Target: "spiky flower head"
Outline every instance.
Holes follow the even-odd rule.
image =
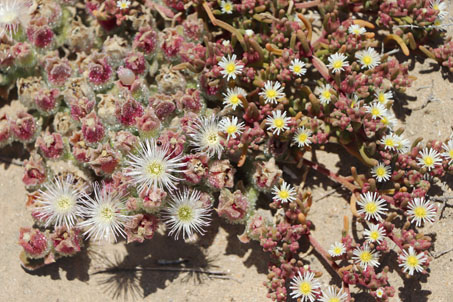
[[[296,198],[296,191],[294,187],[284,181],[283,181],[279,188],[276,184],[276,186],[274,186],[272,191],[275,200],[278,200],[284,203],[294,201]]]
[[[374,177],[375,177],[378,182],[384,182],[390,179],[391,174],[391,170],[390,166],[387,166],[383,163],[377,163],[379,164],[373,167],[372,166],[371,172],[373,176]]]
[[[417,160],[419,166],[424,167],[430,171],[437,165],[440,165],[442,162],[442,160],[439,153],[435,150],[431,148],[424,148],[423,150],[419,152],[419,156]]]
[[[366,112],[370,113],[373,120],[374,119],[380,118],[386,114],[387,110],[383,104],[376,102],[374,102],[369,105],[365,106]]]
[[[163,217],[168,228],[170,236],[174,235],[175,239],[177,240],[182,232],[183,239],[190,238],[195,232],[204,235],[204,227],[207,227],[210,223],[210,209],[203,207],[200,201],[201,197],[201,192],[194,190],[190,191],[186,188],[181,191],[176,192],[173,198],[169,203],[167,207],[164,211]]]
[[[448,142],[443,144],[443,148],[444,152],[440,155],[443,155],[445,159],[447,159],[450,166],[453,162],[453,140],[450,139]]]
[[[44,189],[39,190],[38,194],[37,203],[43,205],[35,209],[39,213],[38,217],[46,219],[45,227],[52,225],[55,227],[65,226],[69,229],[73,227],[77,222],[78,218],[82,217],[81,206],[82,199],[85,195],[85,187],[76,186],[72,175],[69,173],[65,179],[58,177],[54,178],[50,183],[44,185]]]
[[[220,3],[221,8],[221,12],[224,14],[232,14],[233,12],[233,3],[230,1],[224,1],[222,0]]]
[[[234,116],[230,118],[226,117],[221,120],[219,124],[219,125],[223,132],[227,133],[227,140],[229,140],[231,136],[232,138],[236,138],[236,136],[240,136],[244,129],[244,123],[242,122],[238,123],[238,117]]]
[[[352,24],[354,25],[350,25],[348,29],[348,33],[351,34],[359,36],[365,33],[366,31],[367,30],[363,27],[357,24]]]
[[[387,110],[381,117],[380,120],[381,124],[382,124],[388,128],[388,129],[393,130],[397,124],[397,120],[395,116],[391,111]]]
[[[393,98],[393,94],[391,91],[377,90],[374,95],[375,95],[377,102],[378,102],[383,105],[387,104]]]
[[[118,1],[117,2],[117,7],[121,10],[123,10],[128,9],[131,3],[130,1],[126,0],[120,0]]]
[[[134,184],[138,184],[138,190],[141,192],[152,187],[155,188],[164,188],[171,190],[175,188],[177,183],[180,179],[172,174],[184,172],[185,163],[182,162],[182,154],[175,156],[169,151],[169,145],[165,144],[158,146],[154,139],[149,139],[140,142],[137,153],[130,153],[126,161],[126,165],[128,169],[125,174],[133,178]]]
[[[381,56],[377,53],[375,49],[371,48],[367,48],[366,50],[362,50],[357,52],[355,55],[362,67],[362,69],[372,69],[379,65],[381,60]]]
[[[316,297],[320,292],[320,282],[314,279],[314,273],[306,271],[303,275],[299,271],[297,275],[291,280],[290,287],[291,291],[290,296],[294,299],[300,298],[300,302],[305,302],[307,301],[314,302]]]
[[[399,261],[402,262],[398,265],[403,268],[403,272],[410,274],[408,275],[413,275],[415,271],[416,272],[422,272],[423,270],[423,266],[422,266],[427,260],[426,254],[422,252],[417,254],[415,250],[411,245],[408,250],[403,250],[399,257]]]
[[[13,35],[16,34],[20,27],[25,30],[31,18],[30,14],[33,6],[32,4],[33,2],[29,0],[2,0],[0,3],[0,38],[5,34],[12,38]]]
[[[309,145],[312,143],[310,139],[312,134],[311,130],[304,128],[306,127],[300,127],[302,128],[298,128],[293,138],[293,141],[300,147],[304,147]]]
[[[315,94],[319,95],[320,101],[323,105],[330,103],[332,96],[333,95],[331,91],[332,87],[330,84],[326,84],[315,88]]]
[[[222,140],[220,133],[222,130],[218,121],[217,116],[213,114],[209,117],[199,117],[191,127],[191,131],[189,134],[191,140],[190,144],[196,148],[194,148],[196,152],[205,152],[208,156],[212,157],[217,155],[220,160],[223,151]]]
[[[343,243],[339,242],[335,242],[335,243],[331,245],[330,249],[328,251],[329,255],[333,257],[335,257],[343,255],[346,251],[346,249]]]
[[[268,129],[273,131],[273,133],[279,135],[281,131],[282,132],[289,129],[288,124],[289,123],[291,119],[288,117],[286,117],[286,111],[282,112],[281,110],[276,110],[272,112],[272,117],[270,116],[269,115],[266,119],[266,124],[268,125]]]
[[[84,202],[84,206],[83,214],[86,220],[80,223],[79,226],[86,229],[84,235],[97,241],[100,240],[111,241],[112,239],[116,241],[118,236],[122,236],[124,238],[126,234],[123,227],[130,221],[131,217],[123,213],[126,209],[124,202],[124,198],[116,192],[110,192],[104,186],[102,189],[97,181],[94,185],[94,198],[88,195]]]
[[[380,143],[384,145],[385,150],[389,150],[394,151],[397,149],[398,143],[398,138],[395,134],[391,133],[386,135],[380,140]]]
[[[329,64],[327,65],[334,73],[338,71],[344,71],[344,67],[350,66],[349,65],[348,61],[346,61],[347,58],[345,54],[341,53],[336,53],[329,56],[328,59]]]
[[[239,96],[241,96],[245,97],[248,93],[243,89],[239,87],[232,88],[234,89],[227,88],[227,92],[223,94],[224,98],[223,105],[224,103],[227,107],[231,107],[234,111],[238,106],[243,107],[243,104]]]
[[[277,81],[275,82],[270,81],[266,81],[262,90],[259,94],[259,95],[263,97],[265,101],[265,103],[268,103],[277,104],[279,99],[283,98],[285,97],[284,88],[285,87],[282,87],[281,83]]]
[[[411,219],[412,223],[416,222],[417,227],[421,226],[422,223],[429,222],[434,222],[436,214],[436,208],[429,200],[425,200],[422,196],[421,198],[416,197],[408,203],[408,211],[407,213]]]
[[[387,211],[386,206],[386,201],[379,196],[376,192],[368,192],[361,194],[357,204],[363,208],[357,211],[360,214],[365,214],[365,219],[369,220],[372,219],[378,220],[378,221],[382,219],[381,215]]]
[[[369,266],[376,267],[380,264],[378,260],[381,253],[374,251],[373,252],[367,244],[363,244],[365,246],[356,248],[353,252],[353,256],[352,259],[363,268],[365,269]]]
[[[305,67],[305,63],[298,59],[293,59],[289,67],[292,73],[293,73],[298,76],[303,75],[306,73],[307,69],[303,67]]]
[[[449,15],[448,14],[448,8],[446,3],[442,0],[430,0],[431,8],[437,11],[438,13],[438,18],[442,20]]]
[[[379,225],[377,225],[373,224],[369,226],[369,229],[364,230],[364,235],[368,243],[369,242],[374,243],[374,242],[380,244],[382,240],[384,240],[385,235],[385,231],[383,227]]]
[[[221,61],[217,64],[222,68],[221,74],[229,80],[232,79],[236,79],[236,76],[242,72],[244,65],[236,60],[237,56],[234,54],[232,55],[222,57]]]
[[[322,290],[322,296],[321,296],[319,301],[322,302],[346,302],[348,298],[348,297],[347,293],[343,291],[343,288],[339,289],[337,287],[333,286],[329,286],[326,291]]]

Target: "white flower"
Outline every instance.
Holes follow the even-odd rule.
[[[335,243],[331,245],[330,250],[329,248],[328,253],[331,255],[329,256],[335,257],[343,255],[346,251],[346,249],[343,243],[339,242],[335,242]]]
[[[379,54],[372,48],[367,48],[369,49],[358,51],[355,55],[355,57],[360,61],[358,62],[362,65],[362,69],[366,68],[371,69],[379,65],[381,59]]]
[[[317,94],[319,96],[321,103],[325,105],[326,104],[330,103],[332,95],[333,95],[330,90],[332,89],[331,85],[330,84],[326,84],[318,88],[317,86],[315,89],[315,94]]]
[[[416,222],[416,226],[419,227],[423,223],[427,221],[431,223],[435,221],[436,209],[434,205],[429,201],[424,199],[423,197],[419,198],[417,197],[410,201],[408,205],[408,210],[407,212],[408,216],[412,218],[411,221],[412,223]]]
[[[243,104],[239,97],[240,95],[244,97],[246,97],[247,93],[245,90],[239,87],[232,88],[234,89],[227,88],[227,93],[223,93],[224,98],[223,105],[224,103],[227,107],[231,106],[233,110],[235,110],[237,106],[243,107]]]
[[[380,122],[389,129],[391,130],[396,126],[397,122],[397,120],[394,114],[388,110],[381,116]]]
[[[360,35],[364,34],[366,31],[366,29],[365,28],[360,26],[361,25],[354,24],[352,25],[350,25],[348,29],[349,34]]]
[[[183,239],[190,238],[195,232],[203,235],[204,233],[203,227],[209,226],[210,220],[210,209],[203,207],[200,201],[201,197],[201,192],[194,190],[191,192],[186,188],[181,192],[177,191],[169,203],[167,208],[164,211],[163,217],[168,228],[170,236],[174,234],[176,240],[182,232]]]
[[[259,94],[261,96],[265,99],[265,103],[272,103],[276,104],[280,98],[286,97],[285,96],[284,89],[278,81],[274,82],[270,81],[266,81],[264,86]]]
[[[410,146],[411,144],[409,140],[401,136],[402,135],[398,136],[395,135],[396,143],[396,149],[399,153],[403,154],[409,152],[410,150]]]
[[[199,117],[196,122],[192,126],[189,135],[191,138],[191,143],[195,148],[196,152],[205,152],[210,157],[217,155],[220,160],[223,150],[222,139],[219,132],[223,131],[222,130],[214,113],[211,117]]]
[[[31,1],[23,0],[2,0],[0,3],[0,39],[5,34],[12,38],[13,35],[17,33],[20,25],[25,33],[25,30],[28,25],[31,18],[30,14],[33,6]]]
[[[352,258],[354,261],[365,269],[370,265],[371,266],[376,267],[380,264],[378,260],[380,253],[375,251],[371,251],[369,246],[366,243],[362,248],[358,247],[353,252],[353,256]]]
[[[38,217],[46,220],[45,226],[53,225],[56,227],[65,226],[69,229],[73,227],[76,223],[78,218],[82,217],[81,212],[81,205],[82,199],[85,195],[85,188],[74,186],[74,177],[70,174],[65,178],[67,179],[56,178],[51,182],[44,185],[45,190],[39,190],[39,195],[36,201],[37,203],[43,205],[34,209],[38,213]]]
[[[348,297],[347,293],[343,292],[343,288],[339,289],[337,287],[333,286],[329,286],[326,291],[322,290],[322,296],[319,301],[322,302],[346,302],[348,298]]]
[[[291,281],[290,286],[291,291],[290,296],[294,299],[300,298],[302,302],[308,301],[313,302],[315,301],[315,295],[319,294],[320,290],[320,283],[316,280],[314,280],[314,276],[315,276],[313,272],[309,272],[305,271],[303,275],[299,272]]]
[[[384,145],[386,151],[387,150],[396,150],[396,149],[398,145],[398,137],[392,133],[390,133],[382,138],[380,142],[380,143]]]
[[[402,263],[398,265],[403,268],[403,272],[408,273],[410,274],[408,275],[413,275],[415,270],[416,272],[420,272],[424,271],[422,266],[427,260],[426,254],[422,253],[416,254],[416,252],[412,246],[410,246],[408,250],[409,251],[403,250],[401,255],[400,253],[399,259]]]
[[[245,31],[245,35],[250,37],[254,35],[254,31],[250,29],[246,29]]]
[[[444,152],[440,155],[442,155],[447,159],[449,164],[452,164],[453,162],[453,140],[449,140],[448,142],[443,144],[443,146]]]
[[[286,117],[286,111],[282,112],[281,110],[277,110],[272,112],[272,117],[270,116],[269,115],[266,119],[266,123],[268,127],[269,130],[273,130],[273,134],[279,135],[281,131],[282,132],[289,129],[288,124],[288,123],[291,119],[288,117]]]
[[[233,56],[228,55],[227,57],[222,57],[220,63],[219,61],[218,66],[222,68],[221,74],[229,80],[231,79],[229,78],[236,79],[236,76],[242,72],[244,66],[239,62],[236,62],[236,58],[237,58],[235,54],[231,55]]]
[[[419,152],[420,157],[418,159],[417,157],[418,164],[419,166],[427,168],[430,172],[436,165],[440,165],[442,163],[442,159],[440,158],[440,154],[435,150],[431,148],[424,148],[423,150]]]
[[[344,67],[349,66],[349,63],[346,61],[347,57],[342,53],[337,53],[330,55],[328,59],[329,63],[327,66],[327,67],[331,68],[333,72],[342,71],[344,70]]]
[[[176,184],[180,179],[171,174],[182,172],[185,165],[182,161],[183,155],[173,156],[173,154],[169,152],[169,145],[158,146],[155,140],[151,139],[143,142],[140,142],[137,154],[130,153],[126,161],[126,164],[129,168],[125,175],[133,177],[134,184],[138,184],[138,190],[141,192],[152,187],[158,188],[176,189]]]
[[[364,231],[364,235],[366,239],[366,241],[372,243],[377,242],[375,243],[380,244],[382,240],[384,240],[385,235],[385,231],[383,227],[379,225],[378,225],[373,224],[369,226],[369,229]]]
[[[312,134],[311,130],[304,128],[306,127],[300,127],[302,128],[298,128],[293,138],[293,141],[300,147],[302,147],[310,145],[312,143],[310,139]]]
[[[384,105],[388,103],[393,97],[393,95],[391,91],[387,91],[387,92],[381,90],[377,90],[374,95],[379,103]]]
[[[374,119],[381,118],[382,116],[386,114],[387,110],[383,104],[376,102],[374,102],[369,105],[365,106],[366,112],[370,113],[373,120]]]
[[[384,290],[382,288],[378,288],[376,291],[376,295],[378,298],[382,298],[384,294]]]
[[[360,195],[360,199],[356,203],[363,208],[357,211],[360,214],[365,214],[365,219],[367,220],[371,219],[380,220],[382,219],[381,214],[384,214],[387,210],[385,206],[386,201],[379,196],[376,192],[372,193],[368,192]]]
[[[431,8],[437,11],[438,11],[438,18],[442,20],[443,19],[448,16],[448,8],[446,3],[442,0],[430,0]]]
[[[228,141],[230,137],[235,138],[241,134],[244,129],[244,123],[242,122],[238,123],[238,118],[234,115],[231,119],[229,118],[224,118],[220,121],[219,125],[223,132],[227,133],[227,139]]]
[[[78,225],[83,228],[89,228],[85,231],[84,235],[95,240],[105,240],[109,241],[113,238],[116,242],[116,238],[120,235],[125,238],[124,226],[130,221],[131,217],[121,213],[126,209],[122,197],[114,192],[109,192],[105,187],[101,189],[98,183],[94,183],[94,198],[87,196],[86,200],[84,200],[84,215],[87,219]]]
[[[232,14],[233,12],[233,3],[230,1],[221,1],[220,4],[222,13],[227,14]]]
[[[296,198],[296,191],[294,187],[284,181],[283,181],[280,187],[274,186],[272,192],[274,196],[274,199],[278,200],[284,203],[294,201]]]
[[[120,0],[118,1],[117,2],[117,7],[121,10],[129,8],[129,7],[131,3],[130,1],[126,0]]]
[[[223,40],[222,45],[225,46],[229,46],[231,44],[230,40]]]
[[[374,166],[371,170],[372,175],[376,178],[378,182],[380,182],[387,181],[389,178],[390,180],[391,172],[391,168],[383,163],[378,163],[378,165]]]
[[[439,18],[436,18],[431,27],[441,31],[446,31],[448,29],[448,25],[444,23],[444,20],[438,17]]]
[[[289,67],[292,72],[293,73],[298,76],[303,75],[306,73],[307,69],[303,67],[305,67],[305,63],[298,59],[293,59]]]

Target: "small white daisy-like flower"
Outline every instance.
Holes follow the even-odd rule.
[[[272,117],[270,116],[269,115],[266,119],[266,124],[268,125],[268,129],[273,131],[273,134],[279,135],[281,131],[282,132],[289,129],[288,124],[291,119],[288,117],[286,117],[286,111],[282,112],[281,110],[277,110],[272,112]]]
[[[221,8],[221,12],[224,14],[232,14],[233,12],[233,3],[230,1],[221,1],[220,4]]]
[[[370,247],[366,244],[361,248],[359,247],[354,250],[352,259],[358,264],[365,269],[369,266],[376,267],[380,264],[378,260],[380,253],[375,251],[370,250]]]
[[[360,214],[365,214],[365,219],[367,220],[374,219],[378,221],[382,219],[381,214],[383,214],[387,211],[386,206],[386,201],[379,196],[376,192],[370,193],[372,192],[368,192],[360,195],[360,197],[357,203],[359,205],[363,208],[357,211]]]
[[[374,119],[380,118],[386,114],[387,110],[383,104],[376,102],[374,102],[369,105],[365,106],[366,112],[370,113],[373,120]]]
[[[31,16],[32,1],[22,0],[2,0],[0,3],[0,38],[5,34],[12,38],[13,35],[16,34],[20,26],[24,30],[24,32],[29,23]]]
[[[448,16],[448,11],[447,4],[442,0],[430,0],[431,8],[437,11],[438,11],[438,18],[441,19],[445,19],[446,16]]]
[[[200,201],[201,197],[201,192],[194,190],[191,193],[186,187],[182,192],[176,192],[172,199],[169,203],[167,208],[164,211],[163,217],[167,226],[169,229],[169,235],[171,236],[174,234],[176,240],[178,239],[180,234],[182,233],[183,239],[189,238],[196,232],[203,236],[204,232],[203,228],[209,226],[210,222],[210,209],[203,207]]]
[[[387,92],[381,90],[377,90],[374,95],[379,103],[384,105],[388,103],[393,98],[393,94],[391,91],[387,91]]]
[[[346,249],[343,243],[339,242],[335,242],[335,243],[331,245],[330,249],[328,251],[329,255],[333,257],[335,257],[343,255],[346,251]]]
[[[236,61],[237,56],[235,54],[222,57],[220,63],[219,61],[218,66],[222,68],[221,74],[229,80],[231,79],[229,78],[236,79],[236,76],[242,72],[244,66],[239,62]]]
[[[152,139],[140,142],[137,154],[130,153],[126,161],[126,165],[129,169],[125,174],[132,177],[134,183],[138,185],[138,189],[140,192],[151,187],[158,188],[156,187],[163,188],[164,187],[171,190],[176,188],[176,184],[180,179],[173,175],[173,173],[183,172],[185,165],[182,161],[183,155],[171,156],[168,145],[158,146],[155,140]]]
[[[319,294],[320,290],[320,283],[316,280],[314,280],[314,276],[315,276],[313,272],[309,272],[305,271],[303,275],[299,272],[291,281],[290,286],[291,291],[290,296],[294,299],[300,298],[300,302],[305,302],[307,301],[314,302],[317,294]]]
[[[398,152],[399,153],[403,154],[409,152],[410,150],[411,142],[407,139],[401,136],[401,135],[399,136],[395,135],[396,143],[396,149]]]
[[[421,253],[417,254],[415,250],[411,245],[408,250],[409,251],[403,250],[401,255],[400,253],[399,260],[402,262],[398,265],[403,268],[403,272],[408,273],[412,275],[416,272],[420,272],[424,271],[422,266],[427,260],[425,253]]]
[[[395,151],[397,148],[398,144],[398,140],[397,136],[392,133],[390,133],[383,137],[380,141],[380,143],[384,145],[385,150],[390,150]]]
[[[382,288],[378,288],[375,293],[376,293],[376,297],[381,298],[382,298],[384,294],[384,290]]]
[[[298,76],[303,75],[306,73],[307,69],[303,67],[305,67],[305,63],[298,59],[293,59],[289,67],[292,72],[293,73]]]
[[[223,40],[222,43],[223,46],[229,46],[231,44],[230,40]]]
[[[241,134],[244,129],[244,123],[242,122],[238,123],[238,117],[234,116],[230,118],[224,118],[220,121],[219,125],[223,132],[224,131],[227,135],[227,139],[228,141],[230,137],[235,138]]]
[[[445,22],[444,24],[444,20],[438,17],[439,18],[436,18],[431,27],[432,27],[438,30],[442,31],[446,31],[448,28],[448,26]]]
[[[379,65],[381,60],[380,56],[376,51],[376,50],[372,48],[367,48],[369,49],[358,51],[355,55],[362,67],[362,69],[366,68],[371,69]]]
[[[251,29],[246,29],[245,31],[245,35],[249,36],[250,37],[254,35],[255,34],[253,30]]]
[[[328,59],[329,63],[327,66],[328,67],[333,70],[332,71],[332,72],[343,71],[344,69],[344,67],[349,66],[349,63],[346,61],[347,57],[342,53],[336,53],[331,55],[330,55]]]
[[[199,152],[203,152],[207,153],[209,157],[217,155],[220,160],[223,150],[222,142],[222,138],[219,134],[222,130],[215,115],[214,114],[209,117],[199,117],[196,122],[192,126],[189,135],[191,138],[191,145],[195,146],[195,151]]]
[[[419,227],[423,223],[428,222],[432,223],[435,221],[436,213],[436,209],[434,205],[430,201],[426,200],[422,197],[420,198],[415,198],[409,202],[408,207],[408,215],[412,218],[411,221],[412,223],[416,222],[416,226]]]
[[[363,27],[359,25],[355,24],[351,25],[350,25],[348,29],[349,34],[357,35],[361,35],[365,33],[366,31],[367,30]]]
[[[265,99],[265,103],[271,103],[275,104],[279,101],[278,100],[284,97],[285,97],[284,88],[278,81],[274,82],[270,81],[266,81],[262,90],[259,94],[261,96]]]
[[[418,164],[419,166],[424,167],[425,167],[430,171],[437,165],[441,164],[442,160],[439,153],[435,150],[431,148],[424,148],[423,150],[419,152],[420,157],[418,159],[417,157]]]
[[[95,240],[102,240],[111,241],[112,236],[115,242],[117,238],[119,236],[125,237],[124,226],[130,221],[131,217],[121,213],[126,209],[123,198],[115,192],[109,192],[104,188],[100,188],[99,183],[94,183],[94,198],[88,196],[84,201],[85,209],[84,207],[83,214],[87,219],[79,224],[80,227],[87,228],[84,235]]]
[[[128,9],[131,3],[130,1],[126,0],[120,0],[116,2],[118,8],[122,10],[127,9]]]
[[[322,290],[322,296],[321,296],[319,301],[322,302],[346,302],[348,298],[348,297],[347,293],[343,291],[343,288],[339,289],[337,287],[333,286],[329,286],[326,291]]]
[[[244,97],[247,95],[247,92],[243,89],[239,87],[232,88],[234,89],[227,88],[227,92],[223,94],[224,98],[223,105],[224,103],[227,107],[230,106],[234,111],[237,107],[238,106],[243,107],[243,104],[239,97],[240,95]]]
[[[330,103],[332,95],[333,95],[331,92],[332,86],[329,84],[325,84],[325,85],[318,87],[315,88],[315,94],[319,95],[320,101],[323,105]]]
[[[378,182],[383,182],[388,180],[389,178],[390,180],[391,172],[391,168],[383,163],[378,163],[378,165],[374,166],[371,170],[372,175],[376,178]]]
[[[388,110],[381,116],[380,123],[387,127],[387,128],[392,130],[397,124],[397,120],[394,114]]]
[[[453,140],[449,140],[448,142],[443,144],[443,148],[444,152],[440,154],[443,155],[445,159],[447,159],[449,164],[452,164],[453,162]]]
[[[369,226],[369,229],[365,230],[364,231],[364,235],[365,237],[367,242],[375,243],[380,244],[383,239],[384,241],[385,234],[386,234],[384,229],[382,226],[373,224]]]
[[[309,145],[312,143],[310,139],[312,134],[312,131],[303,127],[299,128],[298,128],[293,138],[293,141],[300,147],[304,147]]]
[[[280,187],[279,188],[276,184],[273,189],[272,192],[274,196],[274,199],[278,200],[284,203],[294,201],[296,198],[296,189],[289,184],[284,181],[283,181]]]
[[[43,205],[35,209],[38,213],[38,217],[43,218],[46,220],[45,226],[53,225],[56,227],[65,226],[69,229],[73,227],[76,223],[78,218],[82,217],[81,212],[81,205],[82,199],[85,195],[85,188],[74,186],[74,177],[70,174],[65,178],[67,179],[56,178],[51,182],[44,185],[45,190],[39,190],[39,196],[37,199],[37,203]]]

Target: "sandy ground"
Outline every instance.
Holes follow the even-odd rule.
[[[160,233],[150,242],[126,245],[122,242],[115,245],[90,246],[87,252],[73,258],[65,259],[33,273],[28,273],[20,267],[18,257],[21,248],[16,244],[20,226],[28,226],[33,222],[25,208],[25,190],[21,181],[22,167],[0,163],[0,211],[3,215],[0,221],[0,234],[3,241],[0,247],[0,301],[109,301],[113,300],[179,302],[211,301],[240,302],[266,301],[266,290],[262,284],[266,279],[267,257],[256,243],[242,244],[237,240],[237,235],[243,232],[241,226],[229,225],[217,219],[197,245],[176,241]],[[429,60],[419,61],[412,59],[412,74],[418,78],[408,93],[409,97],[397,96],[394,108],[397,116],[406,128],[406,136],[412,140],[420,136],[443,140],[452,133],[453,119],[453,77],[443,76]],[[316,237],[325,248],[340,238],[343,215],[351,215],[344,197],[345,192],[314,171],[310,171],[308,185],[313,191],[314,203],[310,217],[316,227],[314,231]],[[453,288],[451,273],[453,269],[453,251],[432,260],[429,278],[422,278],[420,282],[408,281],[404,290],[404,282],[391,266],[390,280],[397,290],[397,296],[391,301],[418,302],[428,301],[439,302],[452,302]],[[140,265],[148,267],[158,267],[156,260],[186,258],[188,267],[200,267],[215,271],[229,272],[229,279],[210,278],[201,274],[154,271],[111,273],[96,274],[96,272],[118,265],[125,268]],[[424,230],[436,239],[432,253],[436,255],[453,247],[453,208],[446,207],[440,220]],[[333,149],[331,154],[317,152],[319,160],[333,170],[345,174],[354,160],[341,151],[341,156]],[[332,278],[313,253],[304,258],[317,269],[324,271],[321,281],[325,286]],[[449,177],[441,189],[436,190],[438,195],[453,195],[453,178]],[[374,301],[368,295],[359,292],[356,296],[356,302]],[[383,260],[383,264],[396,263],[393,256]],[[0,150],[2,156],[19,156]],[[346,164],[339,166],[339,160]]]

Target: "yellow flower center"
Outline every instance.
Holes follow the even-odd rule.
[[[152,162],[148,164],[147,168],[147,172],[152,176],[158,176],[162,174],[164,170],[162,163],[156,162]]]
[[[300,284],[300,290],[303,295],[307,295],[311,293],[312,287],[311,289],[311,284],[309,282],[305,281]]]
[[[367,66],[371,64],[372,62],[373,61],[371,56],[367,55],[365,55],[362,59],[363,64]]]
[[[432,166],[434,162],[434,160],[431,156],[427,156],[423,159],[426,166]]]
[[[407,257],[407,264],[412,267],[414,267],[418,265],[419,263],[419,261],[417,257],[413,255],[411,255]]]
[[[298,138],[299,142],[305,142],[307,140],[308,136],[306,133],[303,133],[299,134]]]
[[[371,113],[373,116],[377,116],[380,115],[380,111],[379,108],[374,107],[371,111]]]
[[[114,212],[111,207],[107,206],[106,206],[102,208],[100,212],[100,216],[103,220],[108,221],[112,220],[113,216],[114,216]]]
[[[425,218],[427,216],[427,212],[425,208],[420,206],[414,209],[414,215],[419,218]]]
[[[371,202],[370,202],[365,205],[365,211],[368,213],[372,214],[376,212],[378,207],[377,206],[375,203]]]
[[[381,167],[380,167],[376,169],[376,175],[380,177],[386,176],[385,175],[386,173],[385,168]]]
[[[232,5],[229,3],[225,3],[224,8],[225,11],[227,12],[231,12],[232,10]]]
[[[128,7],[127,3],[123,2],[120,4],[121,8],[122,9],[126,9]]]
[[[238,104],[240,99],[239,99],[238,95],[233,95],[232,97],[231,95],[230,102],[230,103],[234,105]]]
[[[63,196],[56,202],[57,206],[60,211],[66,211],[68,210],[72,207],[72,203],[71,199],[67,196]]]
[[[295,65],[293,68],[294,73],[299,73],[301,70],[301,66],[299,65]]]
[[[384,93],[379,93],[378,100],[379,102],[383,104],[385,102],[385,98]]]
[[[448,155],[449,153],[450,158],[452,158],[453,160],[453,149],[449,150]]]
[[[229,74],[234,73],[234,72],[236,68],[236,67],[235,63],[231,62],[229,63],[225,66],[225,69]]]
[[[388,138],[388,139],[385,140],[385,145],[391,147],[393,147],[395,144],[393,140],[393,139]]]
[[[368,251],[363,251],[360,255],[360,260],[363,262],[368,262],[372,260],[372,254]]]
[[[206,139],[208,143],[209,144],[214,145],[212,144],[217,144],[219,140],[219,137],[217,133],[211,133],[207,135]]]
[[[17,17],[17,13],[10,11],[11,12],[7,12],[3,15],[2,16],[2,23],[5,24],[10,24],[14,23]]]
[[[379,239],[380,236],[378,231],[373,231],[370,233],[370,237],[373,241],[377,241],[375,240]]]
[[[285,123],[283,119],[281,118],[278,118],[274,119],[274,126],[279,129],[284,127]]]
[[[353,30],[353,33],[357,35],[360,35],[360,29],[357,29],[357,28]]]
[[[341,302],[339,298],[335,297],[331,298],[327,301],[330,302]]]
[[[327,91],[324,91],[322,95],[323,95],[324,98],[329,99],[330,99],[331,95],[331,94],[329,90],[325,90]]]
[[[192,220],[193,218],[193,212],[192,208],[186,205],[184,205],[179,208],[177,213],[179,220],[181,220],[183,222],[188,222]]]
[[[335,247],[333,250],[334,254],[339,255],[343,252],[342,251],[340,247]]]
[[[434,4],[433,7],[434,10],[439,10],[439,8],[438,4]]]
[[[389,124],[389,121],[387,117],[382,117],[381,120],[382,124],[387,125]]]
[[[338,60],[334,62],[333,63],[332,65],[334,69],[337,69],[342,67],[343,66],[343,62],[340,60]]]
[[[277,93],[275,89],[268,89],[266,92],[266,94],[267,98],[271,99],[276,97],[277,95]]]
[[[289,192],[286,190],[283,190],[279,191],[279,197],[282,199],[287,199],[289,196]]]
[[[233,125],[231,125],[226,128],[226,132],[231,135],[235,133],[237,130],[237,126]]]

